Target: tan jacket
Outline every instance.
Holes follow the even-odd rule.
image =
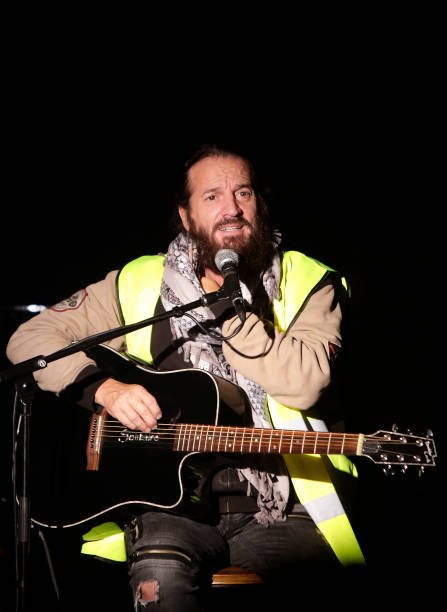
[[[303,410],[313,406],[330,382],[330,344],[341,347],[341,312],[339,304],[331,311],[334,292],[332,286],[326,285],[313,294],[298,317],[285,334],[276,330],[273,342],[266,332],[262,323],[253,312],[247,318],[242,329],[230,342],[234,350],[224,343],[224,354],[229,363],[246,377],[258,383],[275,399],[283,404]],[[112,271],[102,280],[79,291],[69,298],[42,312],[19,326],[11,337],[7,346],[7,356],[14,364],[39,355],[46,356],[76,341],[96,333],[118,327],[123,324],[120,318],[116,287],[117,271]],[[68,357],[51,363],[44,369],[33,374],[41,390],[59,392],[73,382],[84,368],[95,363],[83,353],[77,353]],[[222,332],[226,335],[235,330],[239,319],[235,317],[224,324]],[[118,351],[124,349],[124,337],[119,337],[107,343]],[[254,359],[243,357],[235,351],[250,355],[257,355],[266,351],[267,355]]]

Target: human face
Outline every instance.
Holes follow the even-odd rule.
[[[256,216],[257,206],[256,197],[251,183],[249,170],[245,162],[238,157],[228,156],[215,156],[202,159],[191,167],[188,175],[190,195],[188,208],[179,207],[179,212],[185,229],[205,235],[215,251],[221,248],[231,248],[238,251],[246,245],[249,241],[256,223]]]

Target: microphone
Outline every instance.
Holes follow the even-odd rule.
[[[237,315],[243,324],[247,316],[246,315],[245,306],[238,277],[237,268],[239,257],[235,251],[228,249],[220,249],[215,256],[215,263],[218,269],[224,277],[223,289],[225,295],[231,299]]]

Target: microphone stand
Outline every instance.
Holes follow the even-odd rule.
[[[196,308],[209,305],[219,301],[230,299],[225,293],[223,287],[217,291],[205,294],[199,299],[144,320],[115,328],[89,336],[66,347],[48,355],[39,355],[19,363],[0,372],[0,384],[6,382],[14,382],[23,425],[22,430],[21,480],[19,489],[14,496],[13,505],[17,504],[17,509],[14,513],[15,520],[16,546],[16,583],[18,591],[17,601],[19,610],[26,610],[27,596],[27,582],[30,547],[30,531],[31,523],[29,491],[29,461],[31,408],[37,387],[32,372],[45,368],[52,362],[132,332],[142,328],[172,317],[180,317],[187,312]],[[15,447],[13,451],[15,465]]]

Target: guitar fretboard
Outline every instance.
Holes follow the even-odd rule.
[[[235,427],[194,424],[179,424],[174,426],[175,430],[173,445],[173,450],[186,452],[187,451],[241,453],[274,453],[297,454],[340,454],[357,455],[361,454],[363,439],[363,434],[344,434],[340,433],[273,429]]]

